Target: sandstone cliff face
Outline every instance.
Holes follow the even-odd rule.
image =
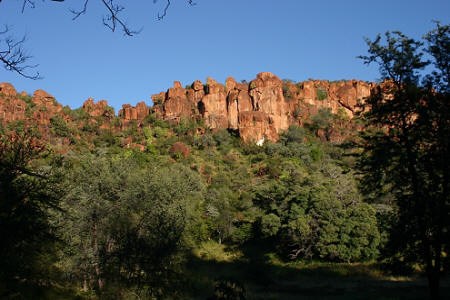
[[[122,130],[127,129],[132,120],[136,120],[138,126],[150,113],[150,110],[148,106],[143,102],[138,102],[135,107],[131,106],[130,104],[126,104],[122,105],[122,109],[120,110],[119,111],[118,115],[121,121],[120,124],[121,124],[121,128]]]
[[[0,93],[7,97],[16,97],[17,95],[17,93],[15,89],[12,84],[8,83],[0,83]]]
[[[153,107],[149,107],[143,102],[139,102],[135,107],[125,103],[118,114],[119,123],[113,126],[111,120],[115,117],[113,109],[103,100],[96,102],[91,97],[83,103],[82,109],[94,120],[102,117],[102,128],[115,128],[115,130],[123,130],[129,128],[130,124],[142,125],[144,120],[150,113],[159,118],[172,122],[179,122],[184,118],[203,119],[205,124],[213,129],[227,129],[236,130],[245,142],[261,142],[265,140],[277,141],[280,133],[293,124],[301,126],[307,123],[309,119],[321,109],[325,108],[336,114],[353,117],[359,108],[357,104],[369,96],[377,85],[356,80],[333,82],[325,80],[313,80],[296,83],[281,80],[270,72],[258,73],[256,78],[248,83],[237,83],[233,77],[228,77],[224,85],[208,77],[205,84],[198,80],[185,88],[177,81],[166,91],[151,96]],[[70,116],[63,113],[61,105],[56,102],[53,96],[42,90],[35,91],[32,97],[23,92],[20,95],[10,83],[0,83],[0,119],[6,122],[29,119],[34,119],[39,125],[48,126],[53,115],[58,114],[69,122]],[[332,131],[317,134],[338,141],[340,137]]]
[[[291,125],[296,124],[302,126],[309,116],[313,115],[323,108],[329,109],[336,114],[346,114],[351,118],[358,109],[357,103],[370,95],[373,84],[355,80],[334,82],[324,80],[306,81],[295,84],[281,81],[278,77],[269,72],[261,72],[249,84],[237,83],[232,76],[226,79],[225,86],[208,77],[205,86],[198,80],[193,83],[188,90],[184,89],[179,82],[175,82],[173,88],[152,96],[152,100],[155,104],[152,111],[164,119],[176,121],[183,117],[193,118],[195,114],[199,114],[204,120],[206,125],[214,129],[230,129],[237,130],[244,142],[268,140],[277,141],[280,133]]]
[[[22,120],[25,118],[26,108],[26,102],[22,100],[17,98],[17,93],[14,87],[9,83],[0,83],[0,97],[4,100],[0,102],[0,120],[3,120],[3,122],[9,122],[13,121]]]

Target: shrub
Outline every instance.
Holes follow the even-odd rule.
[[[292,99],[294,95],[293,94],[290,90],[289,86],[285,85],[283,85],[282,88],[283,96],[288,99]]]
[[[176,142],[171,146],[170,151],[171,156],[175,158],[179,158],[181,156],[185,158],[189,157],[190,150],[188,146],[185,144],[181,142]]]
[[[331,111],[329,108],[323,108],[319,110],[319,112],[312,117],[313,125],[314,129],[327,129],[331,127],[332,123],[335,118],[335,116]]]
[[[218,130],[213,136],[214,140],[216,141],[219,146],[223,146],[231,143],[232,141],[231,135],[229,134],[227,130]]]
[[[302,115],[303,111],[304,110],[300,107],[302,106],[296,105],[294,111],[293,115],[295,119],[296,118],[297,119],[298,118]]]
[[[154,103],[152,104],[157,105],[162,105],[163,101],[163,98],[162,97],[158,97],[154,99]]]
[[[321,101],[326,99],[328,98],[328,94],[326,90],[323,88],[316,88],[316,99]]]
[[[8,129],[12,130],[18,133],[22,133],[25,132],[25,124],[23,120],[16,120],[11,122],[7,125]]]
[[[212,147],[217,145],[216,141],[215,140],[212,136],[208,134],[203,134],[205,135],[196,136],[193,143],[196,146],[200,149],[204,149]]]
[[[70,134],[70,130],[68,126],[66,121],[60,116],[59,115],[55,115],[50,118],[51,129],[52,128],[55,134],[61,137],[66,137]]]
[[[281,142],[285,144],[291,143],[295,143],[293,142],[299,143],[303,142],[304,138],[305,138],[307,133],[305,129],[296,125],[291,125],[288,129],[287,131],[283,132],[283,133],[280,137],[280,142]]]

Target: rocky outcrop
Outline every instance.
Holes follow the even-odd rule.
[[[346,114],[351,118],[358,109],[357,103],[368,96],[374,84],[355,80],[332,82],[325,80],[306,81],[295,84],[291,82],[284,82],[270,72],[261,72],[249,84],[237,83],[232,76],[226,79],[225,85],[218,83],[212,78],[207,78],[205,86],[198,80],[193,83],[189,89],[184,89],[179,82],[174,82],[174,87],[165,92],[151,96],[154,104],[152,111],[167,120],[178,120],[183,117],[193,117],[198,113],[204,120],[206,125],[213,129],[228,129],[237,130],[244,141],[261,141],[267,139],[274,141],[278,140],[278,134],[293,124],[303,125],[311,115],[315,114],[321,109],[329,109],[336,114]]]
[[[149,107],[144,103],[146,102],[138,102],[135,107],[131,106],[130,104],[126,104],[122,105],[122,109],[120,110],[119,111],[119,117],[124,120],[128,121],[133,120],[137,120],[141,121],[146,118],[149,114],[150,112]]]
[[[187,118],[191,116],[192,112],[192,107],[191,103],[188,99],[186,91],[181,85],[180,81],[175,81],[173,87],[168,89],[167,93],[165,95],[165,100],[163,104],[163,113],[164,118],[170,121],[178,121],[185,116]]]
[[[103,116],[109,118],[113,117],[114,115],[114,111],[111,106],[110,108],[106,100],[102,100],[95,103],[93,98],[88,98],[83,104],[82,108],[91,116],[94,117],[98,117]]]
[[[232,77],[228,77],[223,85],[208,77],[205,84],[198,80],[185,87],[178,81],[174,82],[173,86],[166,91],[151,96],[153,104],[151,108],[141,101],[135,106],[124,104],[118,114],[119,120],[113,124],[114,110],[103,100],[96,102],[91,97],[83,103],[82,109],[91,117],[102,123],[101,128],[127,129],[132,124],[143,127],[143,121],[151,113],[156,117],[172,122],[180,122],[184,117],[198,120],[203,119],[205,125],[213,129],[228,129],[237,131],[245,142],[261,142],[265,140],[277,141],[279,134],[293,124],[302,126],[311,122],[311,117],[323,109],[329,109],[332,113],[351,118],[360,109],[358,104],[371,94],[376,84],[355,80],[330,82],[326,80],[312,80],[296,83],[289,81],[283,81],[270,72],[261,72],[252,81],[239,83]],[[0,83],[0,118],[5,122],[34,118],[41,125],[48,125],[52,115],[58,114],[68,121],[71,117],[63,113],[61,105],[56,102],[53,96],[42,90],[35,91],[32,97],[22,92],[19,96],[12,84]],[[331,131],[316,133],[321,137],[338,141],[340,137],[336,128]]]
[[[7,97],[15,97],[17,96],[17,92],[12,84],[8,83],[0,83],[0,94],[2,94]]]

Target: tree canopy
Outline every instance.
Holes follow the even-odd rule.
[[[450,196],[449,192],[450,182],[449,171],[450,153],[450,96],[449,92],[450,56],[450,26],[436,23],[436,28],[425,35],[422,41],[416,41],[399,32],[386,32],[384,41],[380,35],[372,41],[367,39],[369,55],[360,57],[368,64],[377,63],[384,81],[373,95],[367,99],[362,117],[371,128],[362,134],[362,146],[364,150],[360,165],[363,176],[363,186],[378,193],[389,192],[394,196],[396,209],[390,235],[390,257],[398,257],[406,263],[418,263],[424,266],[429,280],[430,294],[433,299],[439,299],[439,280],[443,271],[448,265],[448,255],[450,248]]]

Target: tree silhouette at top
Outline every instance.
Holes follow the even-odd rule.
[[[437,23],[436,28],[425,35],[423,41],[417,41],[406,36],[400,32],[386,32],[384,41],[379,34],[374,41],[367,39],[369,55],[361,57],[366,64],[377,63],[384,82],[379,85],[378,90],[365,101],[365,111],[361,116],[368,122],[368,130],[362,134],[362,145],[364,152],[360,162],[361,171],[364,176],[362,185],[375,191],[387,190],[394,196],[396,208],[390,238],[391,255],[399,255],[404,263],[417,263],[423,266],[428,278],[431,299],[439,299],[440,277],[448,266],[448,256],[442,253],[450,253],[450,175],[449,171],[450,153],[450,96],[449,91],[450,63],[450,26]],[[425,67],[433,69],[429,74],[424,73]]]

